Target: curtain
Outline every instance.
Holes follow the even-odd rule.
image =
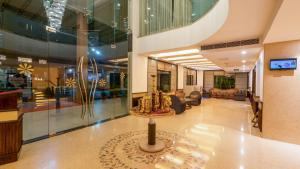
[[[148,35],[154,33],[165,31],[174,28],[186,25],[191,23],[192,17],[192,0],[140,0],[140,36]]]

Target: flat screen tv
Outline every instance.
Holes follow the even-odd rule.
[[[271,59],[270,62],[270,70],[293,70],[297,69],[297,58],[288,58],[286,59]]]

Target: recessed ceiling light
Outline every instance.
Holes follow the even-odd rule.
[[[201,55],[193,55],[189,56],[183,56],[177,57],[167,58],[163,60],[169,61],[182,60],[192,59],[203,58],[203,56]]]
[[[205,62],[209,60],[204,58],[203,59],[199,59],[187,60],[178,61],[174,61],[175,64],[185,63],[189,63],[200,62]]]
[[[247,51],[243,50],[241,53],[244,55],[247,54]]]
[[[149,55],[152,57],[165,57],[174,56],[183,55],[194,54],[198,54],[200,52],[199,49],[192,49],[188,50],[184,50],[172,52],[161,53],[157,54]]]
[[[246,60],[242,60],[242,63],[246,63],[247,61]]]
[[[185,63],[180,64],[182,65],[193,65],[206,64],[214,64],[212,62],[208,61],[204,62],[199,62]]]

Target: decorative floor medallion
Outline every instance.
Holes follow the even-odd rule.
[[[201,169],[209,158],[206,154],[202,152],[193,144],[185,144],[190,142],[185,138],[174,133],[163,131],[157,131],[157,139],[163,141],[167,147],[163,151],[155,153],[149,153],[142,151],[139,147],[139,141],[147,137],[147,131],[134,131],[132,132],[124,133],[114,137],[110,140],[101,148],[100,155],[100,160],[102,168],[107,169],[142,169],[161,168],[184,169]]]

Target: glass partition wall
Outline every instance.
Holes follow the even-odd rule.
[[[0,92],[9,90],[22,89],[22,102],[21,109],[24,113],[23,132],[23,141],[30,141],[46,137],[111,119],[128,115],[127,101],[128,85],[128,56],[127,23],[128,9],[126,0],[103,1],[83,0],[79,1],[71,0],[52,1],[48,0],[33,0],[29,2],[25,0],[1,2],[0,21]]]
[[[140,10],[140,36],[146,36],[154,33],[158,33],[163,31],[167,31],[171,29],[177,28],[191,24],[199,19],[212,9],[219,0],[139,0]]]

